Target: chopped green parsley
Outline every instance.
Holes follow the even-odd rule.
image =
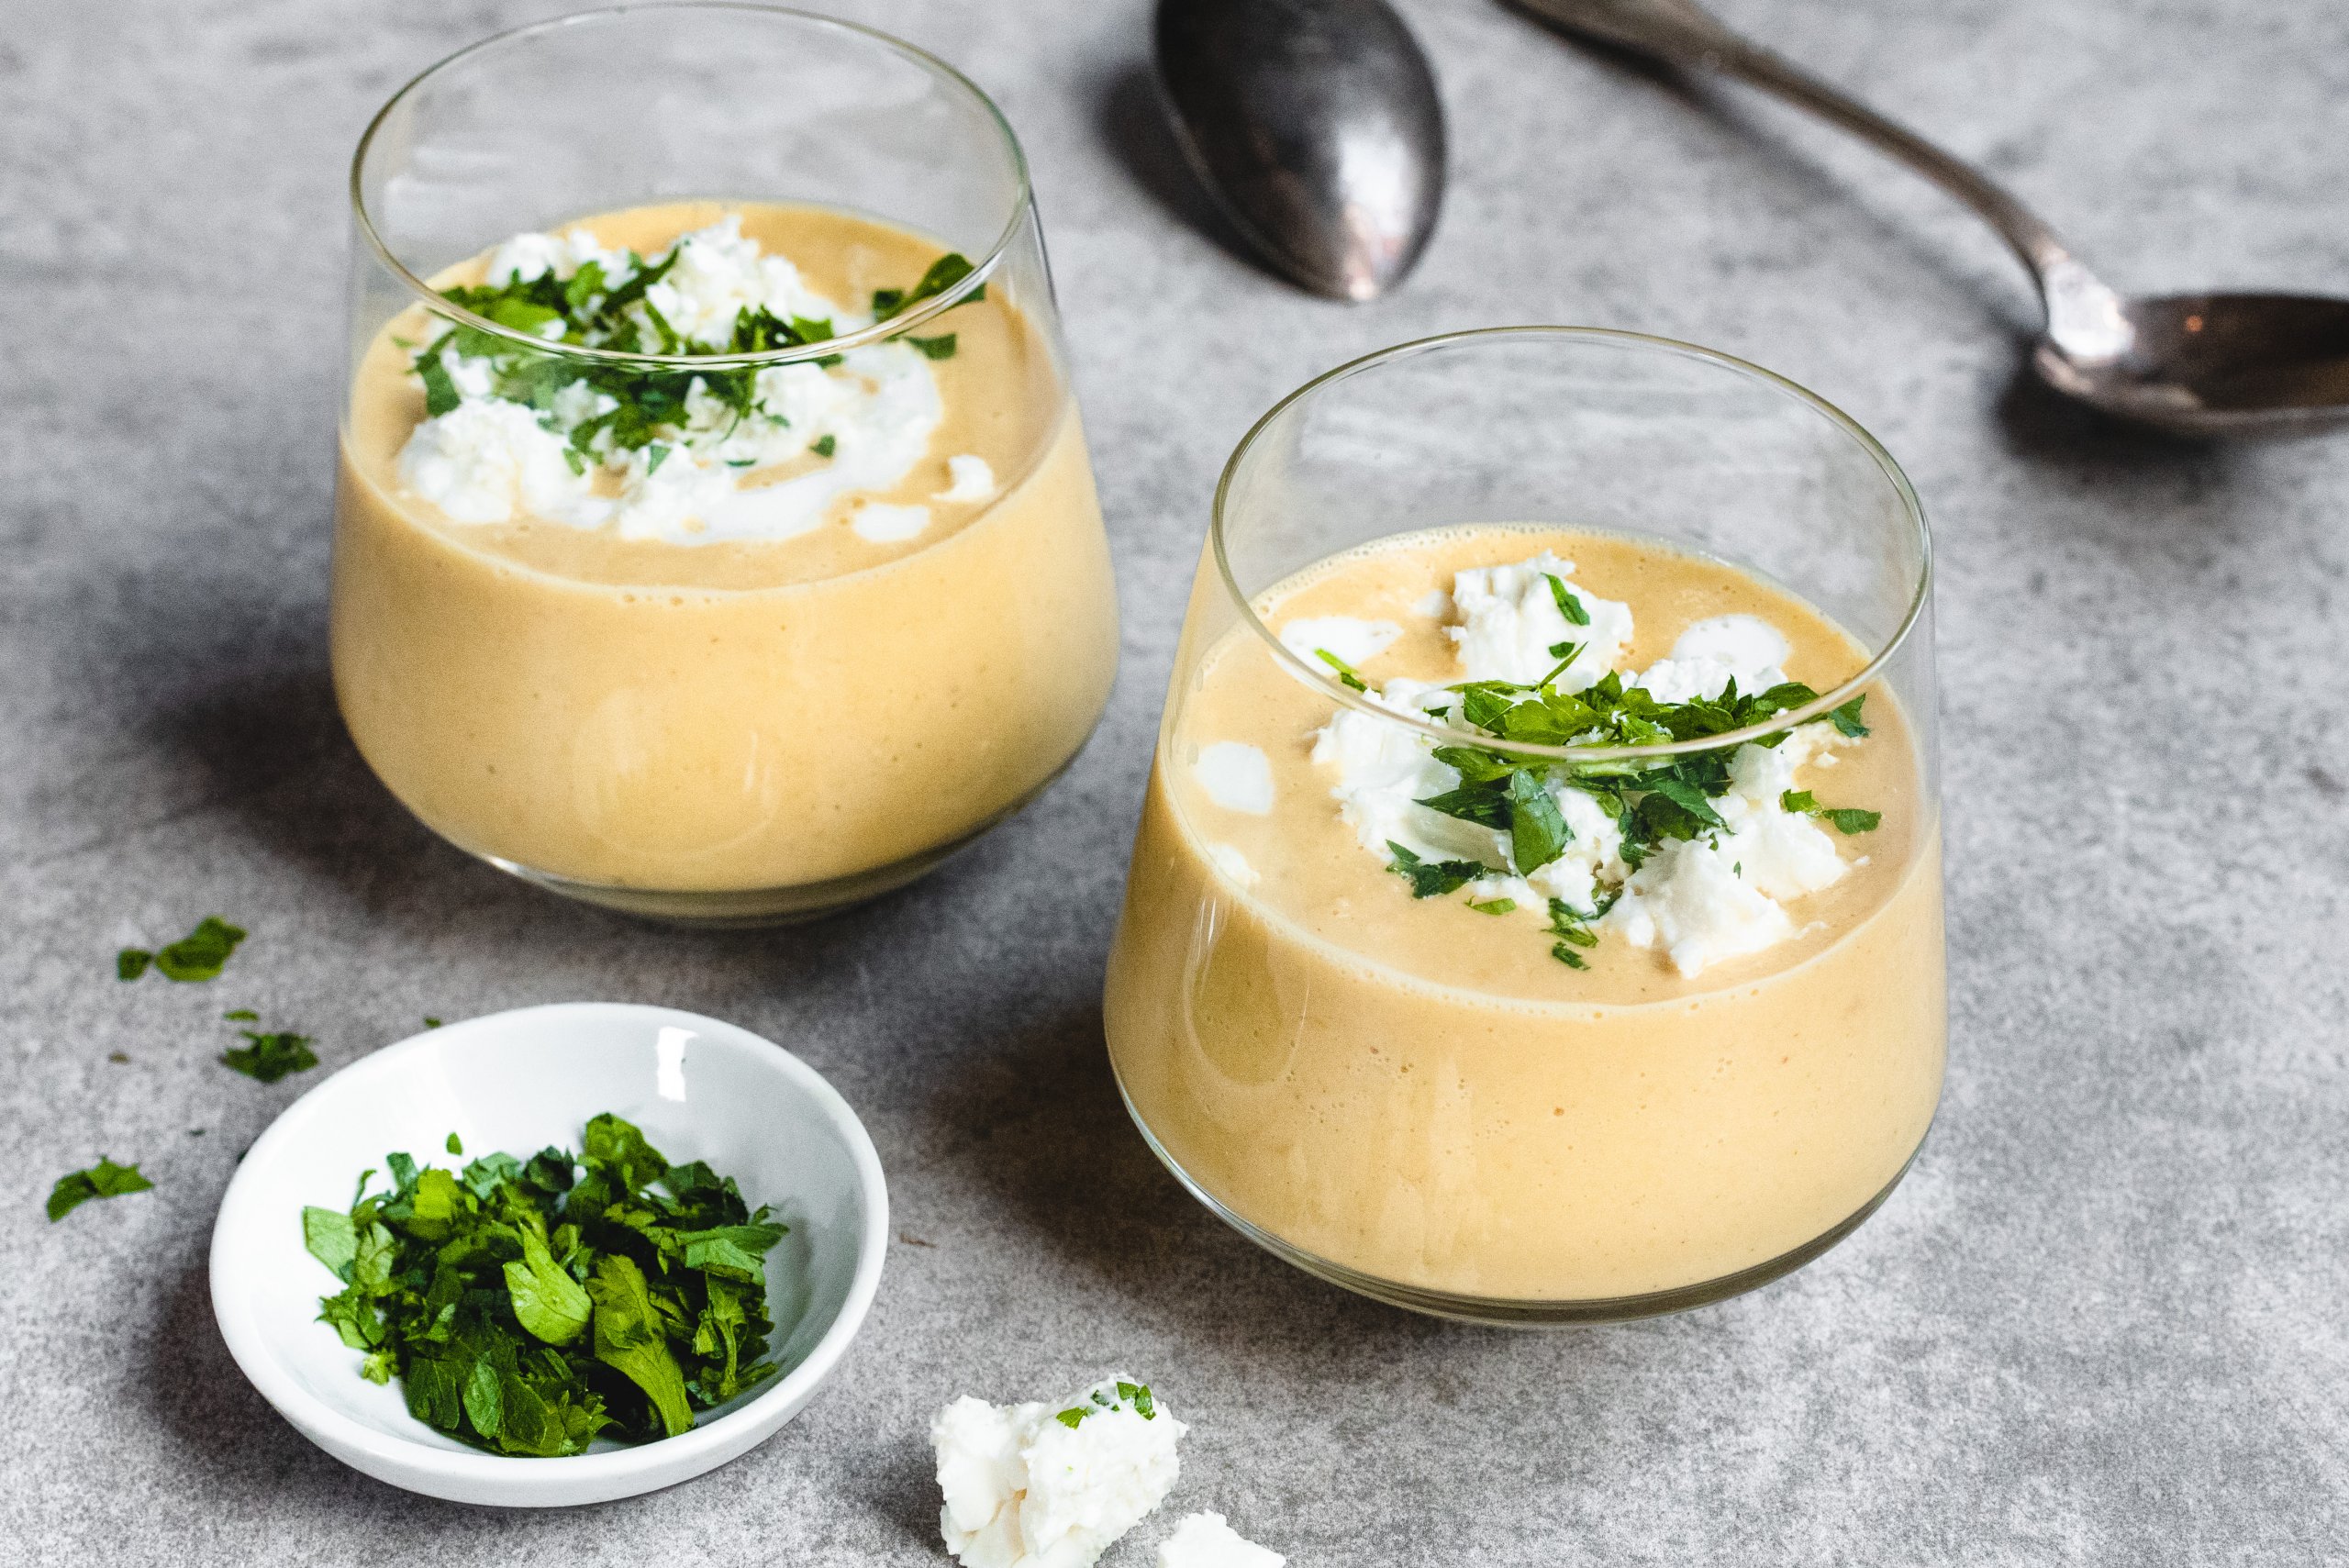
[[[115,969],[119,981],[134,981],[143,976],[150,966],[170,981],[185,983],[206,982],[217,977],[248,933],[217,916],[207,916],[185,937],[155,951],[130,947],[118,951]]]
[[[246,1028],[238,1031],[247,1043],[226,1050],[219,1058],[225,1065],[265,1084],[277,1082],[292,1073],[316,1067],[319,1060],[311,1048],[315,1042],[311,1038],[289,1031],[263,1032]],[[243,1016],[252,1018],[249,1010]]]
[[[1559,784],[1584,793],[1621,828],[1621,859],[1634,870],[1666,842],[1713,836],[1729,826],[1713,803],[1730,790],[1732,748],[1677,754],[1655,763],[1638,759],[1556,764],[1469,743],[1437,746],[1431,755],[1460,774],[1458,786],[1416,802],[1437,812],[1510,837],[1506,868],[1468,860],[1428,861],[1391,840],[1389,869],[1407,879],[1415,899],[1446,895],[1484,877],[1531,873],[1559,858],[1574,837],[1551,790]],[[1553,746],[1632,747],[1702,739],[1751,728],[1817,699],[1811,687],[1790,681],[1754,694],[1741,694],[1732,680],[1719,696],[1666,704],[1612,671],[1578,694],[1561,691],[1554,683],[1580,649],[1564,642],[1549,651],[1561,663],[1536,684],[1475,680],[1453,685],[1463,723],[1483,735],[1505,742]],[[1588,967],[1584,953],[1599,940],[1591,928],[1621,895],[1621,886],[1603,890],[1597,908],[1580,911],[1555,898],[1548,904],[1553,958],[1574,969]],[[1845,835],[1873,831],[1882,821],[1878,811],[1819,806],[1809,792],[1788,791],[1780,799],[1785,810],[1821,817]],[[1865,694],[1809,722],[1829,722],[1845,737],[1865,737]],[[1562,580],[1549,578],[1559,609],[1572,624],[1587,624],[1587,612]],[[1324,650],[1319,652],[1350,687],[1368,689],[1358,672]],[[1468,906],[1488,915],[1514,911],[1514,900],[1472,898]],[[1792,732],[1783,729],[1752,743],[1776,748]]]
[[[696,394],[716,400],[730,416],[727,434],[751,418],[786,423],[757,390],[757,365],[670,369],[586,361],[554,351],[562,345],[694,358],[762,354],[819,344],[839,336],[832,320],[778,317],[765,307],[741,307],[722,340],[706,340],[678,333],[646,295],[676,264],[683,245],[674,243],[654,259],[629,251],[625,266],[608,276],[602,262],[589,260],[566,280],[549,271],[536,277],[446,288],[441,297],[496,325],[550,345],[543,351],[467,324],[451,325],[412,353],[411,362],[425,389],[427,415],[436,418],[462,401],[443,353],[488,361],[493,394],[537,410],[544,426],[565,435],[573,473],[623,454],[646,450],[646,473],[655,472],[689,427],[688,399]],[[876,321],[887,321],[917,303],[952,289],[974,270],[966,258],[952,252],[935,261],[914,289],[876,291],[873,307]],[[610,407],[567,424],[559,422],[558,395],[572,393],[562,407],[575,408],[580,386],[612,402]],[[945,360],[956,352],[955,334],[901,339],[931,361]],[[822,368],[843,362],[840,354],[824,354],[809,361]],[[983,284],[960,304],[984,299]],[[829,435],[815,445],[827,457]]]
[[[301,1216],[305,1246],[345,1287],[321,1299],[321,1317],[362,1359],[360,1374],[379,1384],[398,1380],[410,1414],[444,1433],[495,1453],[521,1456],[576,1455],[600,1435],[635,1442],[684,1433],[697,1418],[778,1373],[768,1355],[767,1255],[787,1230],[745,1203],[735,1182],[698,1161],[672,1164],[630,1123],[607,1114],[587,1122],[580,1156],[551,1147],[526,1159],[498,1151],[453,1171],[418,1164],[405,1152],[388,1155],[389,1191],[369,1192],[373,1172],[362,1174],[349,1211],[307,1207]]]
[[[57,1180],[46,1203],[47,1219],[54,1224],[82,1204],[94,1199],[110,1198],[152,1189],[154,1184],[141,1173],[137,1164],[119,1164],[104,1156],[94,1167],[70,1173]]]
[[[1115,1398],[1097,1388],[1091,1393],[1087,1403],[1056,1412],[1055,1420],[1073,1429],[1078,1428],[1085,1418],[1107,1410],[1130,1408],[1146,1420],[1155,1419],[1154,1401],[1150,1386],[1119,1380],[1115,1383]]]

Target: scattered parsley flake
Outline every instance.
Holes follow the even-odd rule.
[[[829,459],[834,456],[837,449],[836,436],[827,433],[811,444],[808,450],[820,458]]]
[[[426,414],[428,417],[438,417],[454,410],[462,401],[437,342],[416,352],[413,363],[426,391]]]
[[[1427,862],[1401,844],[1389,840],[1387,847],[1393,858],[1388,868],[1410,881],[1413,898],[1420,899],[1445,895],[1490,873],[1490,868],[1476,861]]]
[[[1818,803],[1811,792],[1788,790],[1782,793],[1780,803],[1783,809],[1790,813],[1814,816],[1825,818],[1842,833],[1848,836],[1873,831],[1881,824],[1881,812],[1858,808],[1842,808],[1824,806]]]
[[[954,357],[957,346],[957,334],[948,333],[941,336],[927,339],[909,335],[903,339],[931,361],[943,361]]]
[[[1544,573],[1555,603],[1564,619],[1572,626],[1588,626],[1590,622],[1586,610],[1579,599],[1556,573]]]
[[[311,1038],[289,1031],[262,1032],[243,1029],[239,1032],[248,1044],[225,1051],[219,1059],[225,1065],[265,1084],[274,1083],[293,1073],[316,1067],[318,1062]]]
[[[1473,898],[1467,902],[1467,907],[1480,914],[1496,917],[1504,916],[1513,912],[1518,906],[1514,898],[1500,897],[1480,902]]]
[[[1316,648],[1316,656],[1331,668],[1342,684],[1357,692],[1368,692],[1368,684],[1353,665],[1330,651]]]
[[[120,1164],[103,1155],[96,1165],[70,1173],[56,1181],[45,1205],[49,1222],[56,1223],[84,1202],[124,1195],[152,1189],[154,1184],[141,1173],[137,1163]]]
[[[446,1152],[453,1156],[462,1156],[463,1152],[462,1142],[458,1133],[453,1130],[448,1134],[444,1146]]]
[[[1554,799],[1533,769],[1520,769],[1511,773],[1508,788],[1512,862],[1520,875],[1527,875],[1557,859],[1573,836]]]
[[[119,981],[135,981],[145,974],[150,966],[169,980],[183,983],[207,982],[218,976],[247,932],[216,916],[207,916],[185,937],[153,952],[133,947],[118,951],[115,968]]]
[[[888,321],[922,301],[949,291],[975,270],[970,261],[959,252],[950,252],[935,261],[912,290],[878,290],[872,295],[872,312],[877,323]],[[977,303],[985,298],[984,284],[963,303]]]

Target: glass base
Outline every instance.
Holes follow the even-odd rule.
[[[1721,1301],[1767,1284],[1818,1258],[1851,1234],[1884,1203],[1915,1162],[1922,1140],[1891,1180],[1855,1211],[1820,1235],[1780,1255],[1727,1275],[1674,1289],[1625,1296],[1563,1300],[1485,1297],[1421,1287],[1368,1275],[1301,1250],[1235,1214],[1195,1182],[1161,1144],[1138,1114],[1120,1080],[1119,1095],[1147,1145],[1186,1190],[1218,1218],[1275,1256],[1325,1281],[1383,1303],[1435,1317],[1487,1326],[1532,1329],[1621,1322],[1686,1311]]]
[[[1064,763],[1032,790],[953,840],[894,862],[837,878],[785,887],[735,890],[674,891],[581,882],[544,872],[494,855],[473,851],[481,861],[536,886],[578,901],[670,925],[701,929],[742,929],[784,926],[810,921],[885,895],[919,879],[1033,801],[1053,784],[1069,764]]]

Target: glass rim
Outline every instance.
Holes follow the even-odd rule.
[[[1518,325],[1460,330],[1413,339],[1353,359],[1313,378],[1281,398],[1249,428],[1224,466],[1214,495],[1209,545],[1222,584],[1246,625],[1263,639],[1285,672],[1325,691],[1342,706],[1402,727],[1439,744],[1472,744],[1481,750],[1575,763],[1622,762],[1729,750],[1825,717],[1873,684],[1906,644],[1930,603],[1934,564],[1931,529],[1914,487],[1888,451],[1853,417],[1822,397],[1784,376],[1734,356],[1682,340],[1620,329],[1558,325]],[[1497,339],[1538,339],[1614,344],[1704,361],[1754,380],[1809,406],[1853,439],[1889,482],[1917,539],[1920,558],[1910,600],[1897,628],[1861,670],[1826,693],[1763,722],[1710,736],[1642,745],[1556,745],[1507,740],[1409,717],[1346,686],[1328,671],[1317,669],[1280,639],[1260,616],[1233,573],[1225,539],[1231,490],[1241,466],[1260,441],[1292,407],[1325,386],[1393,361],[1449,347]]]
[[[575,12],[507,29],[464,46],[429,65],[395,90],[370,119],[354,150],[348,177],[348,195],[357,228],[374,255],[400,284],[434,315],[542,353],[599,363],[662,371],[723,370],[799,362],[891,340],[964,303],[984,286],[1017,237],[1033,206],[1031,172],[1019,139],[995,100],[964,73],[931,52],[873,27],[820,13],[748,0],[685,0],[674,4],[627,4]],[[887,319],[841,336],[781,350],[705,355],[648,353],[551,341],[493,321],[443,297],[395,254],[378,229],[364,195],[362,179],[370,150],[392,113],[415,92],[444,72],[484,52],[571,28],[681,12],[739,13],[820,27],[874,42],[959,88],[984,107],[1009,157],[1017,184],[1007,222],[966,276],[946,290]]]

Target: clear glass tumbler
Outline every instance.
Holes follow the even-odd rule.
[[[768,6],[674,4],[578,15],[495,37],[433,66],[389,100],[359,143],[332,604],[332,659],[340,706],[361,752],[396,797],[444,839],[499,867],[572,897],[681,922],[746,925],[815,916],[907,882],[1036,795],[1075,756],[1107,703],[1119,644],[1110,563],[1022,153],[1001,115],[970,81],[918,49],[848,22]]]
[[[1684,1309],[1753,1288],[1818,1257],[1882,1203],[1921,1146],[1943,1084],[1945,1016],[1928,529],[1913,491],[1887,451],[1842,413],[1775,374],[1697,347],[1613,331],[1521,327],[1397,346],[1330,373],[1281,402],[1252,428],[1225,468],[1176,658],[1104,999],[1108,1047],[1130,1113],[1155,1152],[1207,1207],[1282,1258],[1357,1292],[1429,1313],[1505,1324],[1592,1322]],[[1553,577],[1562,670],[1605,628],[1594,593],[1664,627],[1738,609],[1798,632],[1759,709],[1598,745],[1575,718],[1546,741],[1517,728],[1463,733],[1452,709],[1548,688],[1378,685],[1388,646],[1451,658],[1468,579],[1413,577],[1412,562],[1501,567],[1548,539],[1580,540]],[[1814,893],[1785,895],[1779,935],[1698,971],[1607,909],[1621,888],[1550,898],[1547,928],[1511,864],[1540,819],[1476,815],[1474,790],[1379,808],[1363,778],[1420,777],[1439,744],[1457,767],[1426,788],[1545,780],[1586,837],[1604,840],[1603,819],[1665,824],[1645,863],[1709,862],[1721,878],[1773,877],[1737,827],[1696,819],[1796,757],[1820,771],[1735,809],[1828,863]],[[1377,822],[1475,849],[1409,855]],[[1509,613],[1529,627],[1553,597],[1534,578]]]

